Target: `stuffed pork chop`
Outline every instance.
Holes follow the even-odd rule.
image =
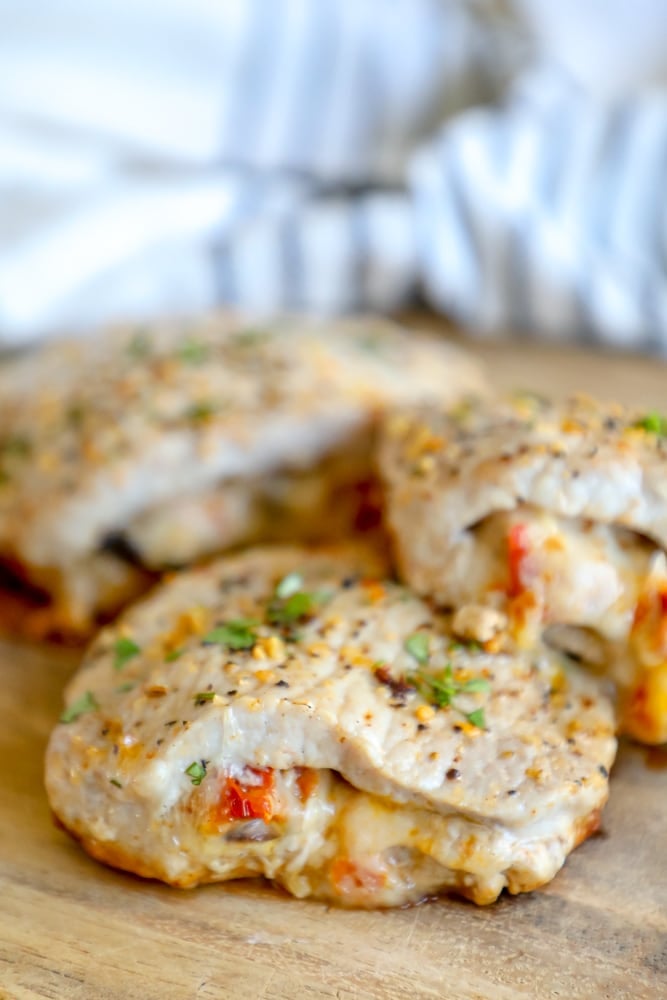
[[[667,440],[663,421],[655,415],[632,413],[582,397],[558,406],[526,393],[503,402],[483,402],[456,407],[448,412],[425,410],[402,415],[387,423],[382,446],[381,468],[388,488],[388,516],[404,578],[420,593],[433,595],[440,605],[452,608],[475,602],[508,616],[515,635],[527,644],[545,637],[612,676],[621,690],[621,728],[643,741],[655,743],[667,740],[667,566],[664,549],[667,544]]]
[[[97,860],[180,887],[261,874],[300,897],[312,896],[351,906],[393,906],[452,890],[481,904],[492,902],[506,886],[514,894],[544,884],[556,874],[570,851],[597,828],[615,751],[613,705],[599,683],[553,651],[511,653],[497,634],[492,654],[456,640],[444,619],[402,586],[384,578],[370,558],[356,553],[280,548],[253,551],[178,575],[100,634],[66,693],[67,707],[51,737],[46,759],[46,784],[52,808],[62,824]]]
[[[396,402],[457,395],[483,386],[477,367],[462,354],[434,338],[372,320],[331,324],[285,322],[249,331],[228,317],[214,316],[204,319],[159,325],[151,329],[115,329],[78,341],[50,345],[29,356],[5,363],[0,372],[0,566],[47,597],[47,607],[41,618],[45,630],[86,631],[100,613],[110,613],[147,587],[147,571],[188,563],[249,539],[331,537],[351,527],[368,500],[371,436],[378,414]]]

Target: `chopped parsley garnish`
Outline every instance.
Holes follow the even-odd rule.
[[[217,409],[215,405],[209,401],[202,400],[193,404],[185,410],[185,415],[188,420],[195,423],[204,423],[213,417]]]
[[[281,628],[284,639],[289,642],[297,642],[303,636],[296,626],[317,614],[321,605],[328,601],[332,595],[330,591],[307,591],[302,589],[304,581],[299,572],[291,572],[279,581],[274,591],[274,595],[266,609],[266,621],[271,625]]]
[[[129,356],[136,360],[140,360],[146,358],[150,353],[152,345],[150,338],[145,330],[137,330],[128,343],[127,350]]]
[[[268,342],[271,338],[269,331],[261,330],[255,330],[250,328],[236,333],[230,338],[230,342],[235,346],[243,348],[250,348],[261,345],[263,343]]]
[[[424,665],[428,663],[430,653],[429,650],[429,639],[428,635],[422,632],[417,632],[407,637],[404,644],[405,650],[416,659],[419,664]]]
[[[256,627],[259,623],[256,619],[239,618],[217,626],[203,637],[202,642],[207,645],[222,644],[233,650],[239,650],[248,649],[254,646],[257,640]]]
[[[68,409],[66,413],[66,420],[69,425],[74,428],[79,427],[83,422],[85,415],[85,408],[80,404],[73,404]]]
[[[376,331],[369,331],[359,338],[358,343],[360,348],[366,352],[373,354],[381,354],[387,342],[380,332]]]
[[[123,787],[121,783],[116,779],[114,778],[110,778],[109,780],[111,784],[118,788],[122,788]]]
[[[0,453],[5,456],[12,456],[18,458],[27,458],[32,452],[32,444],[29,438],[24,435],[16,434],[0,440]]]
[[[465,650],[474,652],[478,652],[482,650],[482,644],[475,640],[460,640],[449,644],[449,652],[456,652]]]
[[[421,671],[416,671],[409,677],[419,692],[427,701],[440,707],[448,707],[459,690],[453,676],[452,666],[448,664],[440,674],[426,674]]]
[[[443,670],[438,673],[427,673],[420,669],[415,670],[407,675],[406,682],[416,689],[427,702],[440,708],[453,707],[461,711],[453,702],[458,695],[487,692],[490,688],[490,682],[485,678],[480,676],[471,678],[466,681],[459,681],[455,679],[451,664],[447,663]],[[430,656],[428,635],[422,632],[411,634],[405,641],[405,648],[417,661],[422,666],[428,665]],[[480,729],[486,728],[484,711],[482,707],[468,713],[463,713],[468,722]],[[449,648],[463,648],[458,643]]]
[[[207,766],[206,761],[202,760],[203,761],[194,761],[185,769],[185,773],[189,776],[193,785],[198,786],[201,784],[207,772]]]
[[[198,706],[203,704],[214,699],[216,694],[214,691],[205,691],[203,692],[199,692],[194,695],[195,706]]]
[[[662,437],[667,436],[667,418],[655,411],[647,414],[634,423],[633,427],[644,430],[649,433]]]
[[[490,688],[490,683],[486,678],[480,677],[476,677],[464,682],[460,686],[460,692],[464,693],[487,692]]]
[[[121,637],[116,642],[114,646],[114,660],[113,665],[115,670],[122,670],[126,664],[140,652],[140,647],[132,640],[126,637]]]
[[[116,693],[126,693],[132,690],[136,687],[136,683],[132,682],[126,682],[114,688]]]
[[[208,345],[193,339],[187,339],[179,348],[177,353],[180,360],[187,364],[194,365],[199,365],[204,363],[208,358],[210,353],[210,349]]]
[[[440,707],[446,707],[452,704],[454,698],[461,694],[485,692],[490,689],[490,683],[486,678],[476,677],[464,682],[455,680],[451,665],[447,664],[443,671],[438,674],[428,674],[421,671],[415,671],[409,678],[420,693],[430,702]]]
[[[167,653],[165,657],[166,662],[173,662],[180,658],[185,650],[181,649],[174,649]]]
[[[289,630],[299,622],[317,614],[320,606],[330,598],[330,592],[318,591],[311,592],[299,590],[290,593],[288,597],[282,599],[278,596],[270,603],[267,609],[267,620],[270,624],[285,627]]]
[[[314,596],[307,592],[299,591],[290,595],[285,601],[272,603],[267,612],[268,621],[272,624],[289,625],[308,615],[313,611],[315,604]]]
[[[447,416],[454,420],[458,424],[465,423],[472,414],[474,406],[474,399],[471,397],[465,398],[447,411]]]
[[[99,710],[99,705],[92,692],[87,691],[63,711],[59,719],[60,723],[68,724],[74,721],[84,714],[94,711]]]
[[[291,572],[281,579],[275,588],[275,596],[282,600],[289,598],[301,590],[303,586],[303,577],[297,572]]]
[[[480,729],[485,729],[486,727],[484,708],[479,708],[466,715],[467,722]]]

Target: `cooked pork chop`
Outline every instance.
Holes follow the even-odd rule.
[[[388,515],[403,576],[419,593],[433,595],[442,606],[453,607],[472,602],[489,605],[510,617],[516,635],[529,645],[549,630],[553,641],[561,641],[583,660],[600,664],[620,684],[623,729],[647,743],[667,741],[667,565],[663,551],[667,543],[667,440],[661,417],[628,412],[581,397],[558,406],[525,394],[504,402],[479,402],[444,412],[424,409],[389,420],[381,448],[381,468],[388,487]]]
[[[323,535],[342,494],[353,511],[370,473],[370,443],[375,420],[386,407],[402,401],[458,396],[483,385],[473,361],[434,337],[408,332],[376,320],[329,324],[287,322],[249,331],[228,317],[216,316],[201,320],[166,324],[147,330],[115,329],[83,341],[60,343],[4,365],[0,371],[0,561],[16,575],[51,596],[54,622],[70,629],[86,628],[99,610],[111,610],[145,586],[144,574],[118,555],[132,551],[138,563],[160,568],[212,553],[249,538],[272,536],[272,526],[287,523],[296,531],[308,506],[307,535],[317,522]]]
[[[402,586],[382,577],[366,555],[278,547],[251,551],[175,577],[100,633],[66,695],[67,707],[49,742],[45,780],[52,808],[63,825],[97,860],[181,887],[262,874],[300,897],[313,896],[351,906],[394,906],[451,890],[482,904],[492,902],[505,887],[514,894],[544,884],[556,875],[569,852],[598,827],[615,750],[613,704],[601,684],[555,651],[513,652],[498,629],[486,649],[452,640],[448,620]]]

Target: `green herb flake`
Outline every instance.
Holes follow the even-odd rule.
[[[480,729],[486,729],[485,713],[483,708],[479,708],[465,715],[467,720],[467,721],[474,726]]]
[[[655,411],[647,414],[636,421],[632,426],[638,429],[642,429],[647,432],[662,437],[667,436],[667,418]]]
[[[186,768],[184,773],[189,776],[193,785],[198,786],[201,784],[207,772],[206,762],[202,760],[203,761],[194,761]]]
[[[407,680],[427,702],[440,708],[452,707],[461,712],[455,703],[455,699],[462,694],[483,693],[488,692],[491,687],[490,683],[485,677],[477,677],[461,682],[457,681],[454,676],[451,664],[447,664],[439,674],[432,674],[419,670],[408,675]],[[486,728],[485,723],[484,708],[479,708],[469,713],[462,713],[469,722],[481,729]]]
[[[422,665],[428,664],[430,654],[429,647],[429,636],[422,632],[416,632],[406,638],[404,645],[405,650],[412,656]]]
[[[291,573],[281,580],[275,591],[275,596],[266,609],[266,619],[269,624],[280,627],[283,632],[283,636],[287,642],[298,642],[302,637],[301,632],[295,627],[300,623],[315,616],[323,604],[331,598],[331,592],[322,590],[310,592],[302,590],[303,580],[298,573]]]
[[[136,683],[132,682],[125,682],[114,689],[116,693],[126,693],[132,690],[136,687]]]
[[[166,662],[173,662],[179,659],[183,655],[184,649],[174,649],[166,654],[165,659]]]
[[[63,711],[59,719],[60,723],[68,724],[74,721],[82,715],[99,710],[99,705],[92,692],[87,691]]]
[[[481,677],[476,677],[469,680],[460,685],[459,689],[461,693],[470,693],[485,692],[489,691],[491,686],[489,681],[485,678]]]
[[[139,329],[134,334],[130,340],[127,347],[127,352],[130,357],[135,360],[140,360],[144,359],[151,353],[152,345],[151,340],[146,331]]]
[[[123,787],[121,783],[115,778],[110,778],[109,781],[111,784],[120,789]]]
[[[456,424],[465,424],[473,413],[474,405],[474,399],[468,398],[462,400],[457,404],[447,410],[447,416],[453,420]]]
[[[85,408],[80,404],[73,404],[67,409],[66,416],[66,422],[73,428],[77,428],[81,426],[85,417]]]
[[[26,458],[30,456],[32,452],[32,443],[26,435],[14,434],[0,440],[0,453],[5,456],[11,456],[17,458]]]
[[[208,345],[190,338],[183,343],[179,348],[177,352],[178,358],[186,364],[193,365],[201,365],[207,360],[210,354],[210,349]]]
[[[141,652],[140,648],[132,639],[125,637],[121,637],[116,642],[114,646],[114,657],[113,666],[115,670],[119,671],[123,669],[128,662]]]
[[[316,602],[315,596],[304,591],[300,591],[291,595],[286,601],[282,610],[283,618],[288,621],[294,621],[310,614]]]
[[[303,577],[297,572],[292,572],[284,576],[275,587],[275,596],[282,600],[286,599],[294,595],[302,589],[303,585]]]
[[[451,642],[448,647],[450,652],[458,652],[462,651],[475,652],[481,652],[483,648],[482,644],[475,640],[459,640],[461,641]]]
[[[203,400],[193,404],[185,410],[185,417],[191,422],[196,423],[204,423],[208,421],[215,415],[217,408],[212,402]]]
[[[379,331],[369,331],[360,337],[358,341],[359,347],[364,351],[370,354],[382,354],[388,343]]]
[[[207,702],[211,701],[215,698],[216,694],[214,691],[197,692],[194,696],[195,705],[198,706],[202,705]]]
[[[458,686],[454,680],[451,666],[448,664],[439,675],[428,674],[418,671],[411,675],[410,680],[416,687],[419,692],[427,701],[440,707],[448,707],[459,690]]]
[[[239,650],[248,649],[255,645],[257,638],[255,629],[259,622],[254,619],[246,619],[242,618],[230,621],[218,626],[205,635],[201,641],[206,645],[222,644],[233,650]]]
[[[267,610],[267,618],[270,624],[290,626],[313,612],[316,604],[314,595],[302,591],[298,591],[290,596],[284,601],[275,601],[270,604]]]
[[[235,333],[229,340],[234,346],[246,349],[256,348],[271,340],[271,332],[264,330],[248,329]]]

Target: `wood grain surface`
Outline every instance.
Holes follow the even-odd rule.
[[[346,912],[292,899],[255,881],[180,892],[100,867],[52,824],[42,785],[42,760],[47,737],[60,709],[61,690],[77,659],[70,651],[0,644],[0,996],[5,1000],[68,998],[75,1000],[164,1000],[168,998],[296,1000],[319,997],[351,1000],[442,998],[453,1000],[510,1000],[530,998],[659,1000],[667,996],[667,753],[623,745],[612,775],[612,797],[604,815],[603,832],[577,850],[551,886],[525,897],[504,897],[489,909],[446,898],[397,912]],[[474,349],[488,360],[497,384],[562,393],[577,388],[650,407],[666,408],[667,368],[661,363],[630,358],[609,358],[512,344]]]

